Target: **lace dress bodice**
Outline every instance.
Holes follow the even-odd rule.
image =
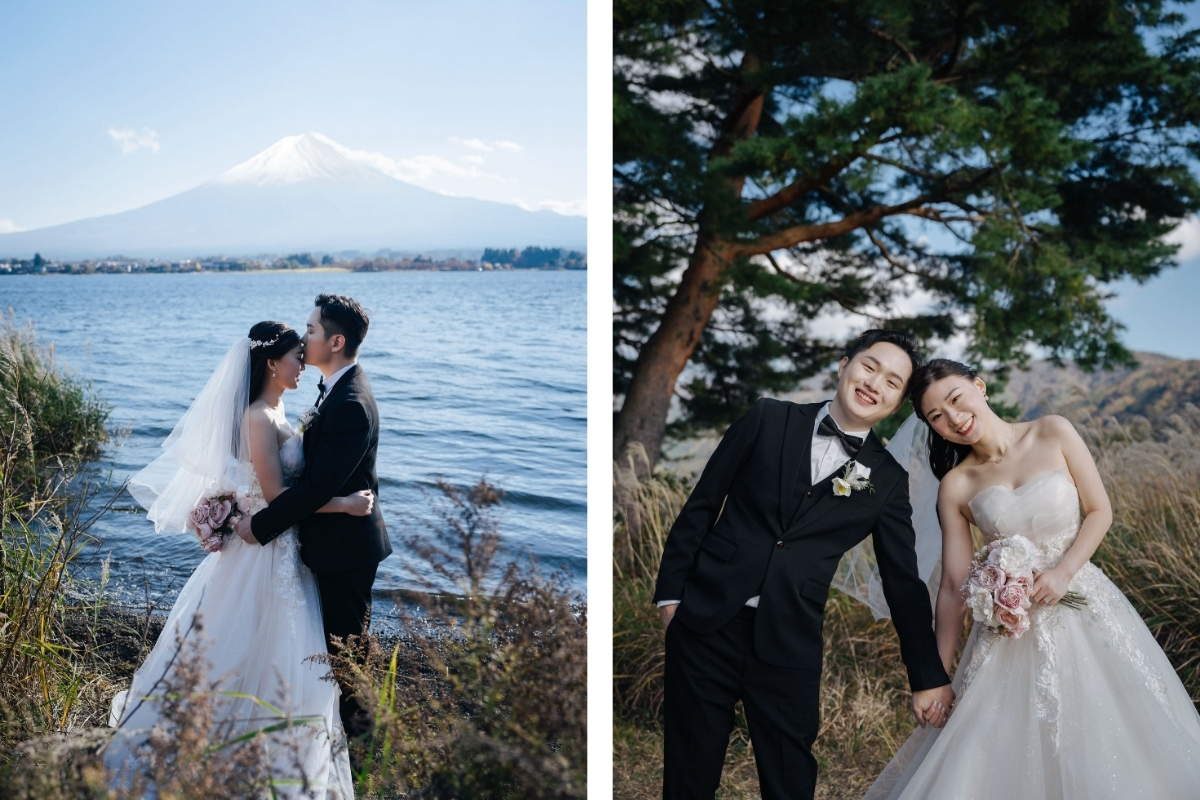
[[[304,467],[303,437],[298,435],[287,440],[281,447],[279,453],[285,486],[291,486],[300,475]],[[251,502],[251,513],[256,513],[266,507],[267,503],[263,495],[261,486],[257,477],[251,468],[252,479],[248,492]]]
[[[1040,548],[1045,568],[1054,567],[1073,543],[1081,524],[1081,518],[1078,493],[1070,478],[1066,467],[1042,474],[1015,489],[1000,485],[984,488],[967,503],[987,542],[1020,534]]]
[[[284,602],[287,623],[290,630],[296,630],[297,614],[305,604],[297,577],[298,571],[303,567],[296,527],[292,527],[261,548],[264,553],[277,560],[276,574],[281,578],[275,583],[274,591]],[[304,468],[303,437],[298,435],[287,440],[281,447],[279,453],[285,486],[290,486],[300,475]],[[252,478],[248,493],[251,503],[251,513],[256,513],[267,506],[258,477],[252,472]]]

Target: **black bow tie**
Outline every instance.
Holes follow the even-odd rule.
[[[319,394],[315,404],[313,405],[318,405],[323,399],[326,393],[326,387],[323,380],[319,380],[318,384]]]
[[[820,436],[835,437],[841,440],[846,450],[852,457],[856,456],[863,444],[864,440],[863,438],[848,435],[839,428],[831,416],[826,415],[822,420],[816,433]]]

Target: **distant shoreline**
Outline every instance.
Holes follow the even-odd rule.
[[[376,274],[389,273],[475,273],[498,272],[506,273],[573,272],[585,273],[586,269],[554,267],[506,269],[501,270],[480,268],[460,269],[451,269],[432,267],[426,268],[386,269],[353,269],[342,267],[320,267],[301,269],[205,270],[142,270],[138,271],[96,270],[92,272],[74,271],[49,271],[45,272],[0,270],[0,279],[7,276],[68,277],[87,275],[212,275],[244,274],[255,275],[345,274],[366,273]]]

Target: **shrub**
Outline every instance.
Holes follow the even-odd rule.
[[[336,670],[349,681],[375,718],[374,747],[366,754],[359,778],[360,792],[377,797],[486,798],[573,798],[586,794],[586,608],[566,590],[565,576],[543,577],[534,564],[513,561],[497,568],[501,540],[494,513],[502,494],[483,479],[466,491],[439,480],[438,520],[427,537],[409,535],[407,545],[441,582],[414,576],[431,592],[424,617],[408,614],[405,635],[387,642],[374,635],[352,642],[350,650],[333,659]],[[441,593],[447,583],[454,591]]]

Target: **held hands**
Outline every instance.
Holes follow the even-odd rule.
[[[256,544],[257,541],[252,532],[251,519],[251,514],[244,515],[235,523],[234,530],[237,536],[244,542],[248,544]]]
[[[955,693],[949,684],[935,688],[914,692],[912,696],[912,705],[914,716],[923,728],[930,723],[937,728],[942,728],[948,720],[955,697]]]
[[[1068,591],[1072,576],[1059,566],[1052,569],[1035,572],[1034,581],[1030,597],[1033,603],[1048,606],[1057,604]]]
[[[662,617],[664,632],[671,622],[677,608],[678,604],[671,604],[660,607],[660,612]]]

